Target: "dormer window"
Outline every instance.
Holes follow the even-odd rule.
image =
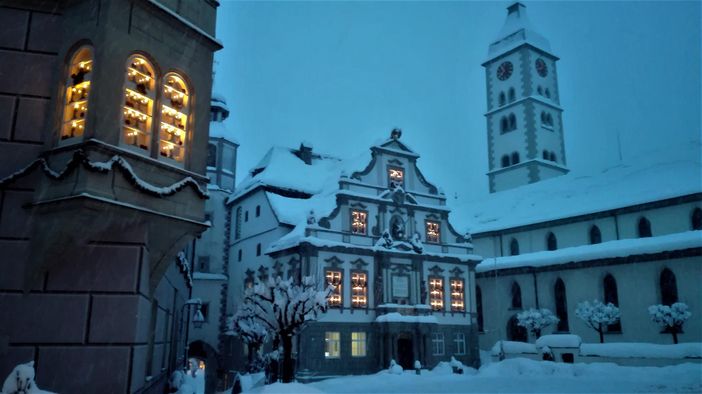
[[[135,55],[130,58],[127,64],[127,72],[125,86],[125,95],[123,113],[123,142],[127,144],[146,151],[150,149],[153,110],[155,97],[155,87],[154,72],[152,67],[148,61],[142,56]]]
[[[392,186],[403,186],[404,182],[404,171],[402,168],[398,167],[389,167],[388,170],[389,185]]]
[[[432,243],[440,243],[440,223],[436,221],[431,221],[427,220],[426,223],[426,241]]]
[[[342,271],[338,270],[327,270],[326,275],[327,284],[333,286],[333,289],[329,297],[328,302],[329,307],[342,307]]]
[[[88,47],[83,47],[77,51],[71,60],[69,68],[69,74],[66,85],[66,92],[63,119],[63,125],[61,131],[61,140],[82,136],[85,128],[85,120],[88,108],[88,97],[90,89],[93,62],[92,61],[92,50]]]
[[[351,232],[355,234],[365,235],[367,227],[367,212],[362,210],[351,210]]]

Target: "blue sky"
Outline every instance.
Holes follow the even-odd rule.
[[[488,194],[487,173],[485,71],[480,65],[506,17],[506,2],[245,2],[223,0],[219,9],[217,35],[226,47],[216,54],[215,91],[226,98],[232,113],[227,125],[240,144],[237,176],[240,181],[272,144],[297,147],[302,140],[313,142],[315,150],[344,157],[364,151],[377,140],[387,138],[392,127],[403,128],[402,139],[422,156],[418,164],[429,180],[443,188],[448,197],[471,200]],[[533,26],[550,41],[553,53],[561,58],[558,67],[568,166],[577,173],[601,169],[619,162],[616,134],[620,135],[623,161],[662,146],[700,139],[701,34],[700,2],[525,2]],[[664,160],[654,153],[650,160]]]

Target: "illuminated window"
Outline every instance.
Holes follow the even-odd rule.
[[[334,288],[332,292],[328,301],[328,305],[331,307],[338,307],[342,306],[342,271],[330,270],[326,272],[326,279],[328,284],[333,286]]]
[[[366,351],[366,332],[351,332],[351,347],[352,357],[365,357],[367,352]]]
[[[443,355],[445,354],[444,333],[438,333],[434,332],[436,333],[432,333],[432,354],[436,356]]]
[[[429,282],[430,300],[430,305],[433,310],[443,310],[444,304],[444,297],[443,280],[442,278],[432,277]]]
[[[465,334],[463,333],[456,333],[454,339],[456,351],[455,354],[458,355],[465,355],[466,353],[466,347]]]
[[[340,358],[340,332],[325,332],[325,358]]]
[[[160,137],[159,150],[160,155],[179,162],[183,162],[185,154],[185,144],[187,133],[189,114],[189,91],[183,78],[176,73],[170,73],[165,76],[163,80],[163,95],[164,99],[161,109]]]
[[[352,233],[357,234],[366,234],[367,224],[367,212],[360,210],[351,210],[351,229]]]
[[[464,280],[457,278],[450,280],[451,294],[451,310],[454,311],[461,312],[465,311],[464,290]]]
[[[153,109],[156,92],[153,68],[147,60],[140,56],[136,55],[131,57],[128,62],[125,89],[125,98],[123,112],[123,143],[148,151],[150,149]]]
[[[403,186],[404,182],[404,172],[402,168],[396,167],[389,167],[388,170],[389,185],[392,186]]]
[[[351,275],[352,299],[352,307],[359,308],[365,308],[367,305],[367,274],[364,272],[352,272]]]
[[[64,106],[63,121],[61,132],[61,140],[82,136],[85,128],[85,120],[88,108],[88,97],[91,85],[92,68],[93,64],[92,59],[92,50],[87,47],[83,47],[72,57],[69,69],[69,75],[66,85],[66,93]]]
[[[426,241],[433,243],[440,243],[440,223],[435,221],[426,221]]]

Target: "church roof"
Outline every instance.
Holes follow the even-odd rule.
[[[453,207],[453,220],[459,230],[465,229],[473,234],[502,230],[621,208],[693,194],[702,192],[702,146],[699,140],[680,145],[675,145],[630,158],[627,163],[621,163],[599,171],[586,172],[578,171],[539,182],[492,194],[478,200],[461,203]]]
[[[534,29],[527,15],[526,6],[518,1],[507,7],[508,14],[503,26],[495,40],[489,45],[488,57],[487,61],[491,60],[507,52],[524,44],[529,44],[537,48],[549,53],[551,52],[549,41]]]

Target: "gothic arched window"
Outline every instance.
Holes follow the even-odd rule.
[[[641,238],[646,237],[650,237],[652,236],[651,225],[649,220],[644,217],[639,218],[638,227],[638,236]]]
[[[519,154],[518,152],[513,152],[511,155],[511,161],[512,165],[514,165],[520,163],[520,159]]]
[[[543,89],[540,85],[537,87],[537,91],[538,95],[543,95]]]
[[[503,155],[501,159],[501,164],[503,168],[510,166],[510,160],[509,155]]]
[[[568,318],[568,312],[566,295],[566,291],[565,284],[559,277],[556,281],[554,288],[554,292],[556,307],[556,316],[560,319],[557,325],[557,331],[564,332],[569,331]]]
[[[482,299],[482,295],[481,290],[479,286],[476,286],[476,302],[478,331],[483,333],[484,329],[483,310]]]
[[[516,122],[516,116],[512,113],[510,113],[508,119],[509,126],[508,129],[509,131],[516,130],[517,127]]]
[[[508,120],[507,118],[503,116],[500,120],[500,127],[501,133],[505,133],[505,132],[509,131],[509,125]]]
[[[547,250],[552,251],[556,250],[557,248],[557,240],[555,235],[551,232],[549,232],[547,236],[546,242],[547,244]]]
[[[235,221],[236,219],[235,226],[235,239],[239,239],[241,236],[242,216],[242,209],[241,207],[237,207]]]
[[[550,155],[550,161],[557,162],[557,158],[555,152],[551,152]]]
[[[506,101],[505,94],[504,92],[500,92],[499,97],[499,106],[504,106]]]
[[[542,111],[540,115],[541,119],[541,123],[542,125],[546,125],[547,123],[546,117],[546,113]]]
[[[593,225],[590,229],[589,236],[590,240],[590,244],[598,244],[602,242],[601,233],[599,228],[595,225]]]
[[[673,272],[666,268],[661,273],[660,278],[661,304],[670,306],[678,301],[678,294],[677,289],[676,278]]]
[[[604,304],[611,303],[616,306],[618,306],[618,293],[616,281],[614,277],[610,274],[607,274],[603,280],[604,294]],[[615,332],[621,332],[621,326],[620,321],[616,323],[608,326],[606,331]]]
[[[518,241],[514,238],[512,238],[510,244],[510,255],[513,256],[519,255],[520,251],[519,249],[519,245]]]
[[[550,160],[550,156],[548,151],[546,150],[544,150],[543,153],[543,159],[546,160]]]
[[[82,136],[85,128],[85,123],[88,107],[88,98],[90,92],[93,61],[93,55],[91,47],[83,46],[77,50],[71,58],[69,65],[69,74],[66,83],[66,91],[63,116],[63,123],[60,136],[61,140]]]
[[[511,292],[511,308],[514,309],[521,309],[522,307],[522,302],[521,289],[518,283],[516,281],[512,283]]]
[[[546,88],[544,93],[547,98],[550,98],[551,97],[550,90],[547,88]]]
[[[691,225],[693,230],[702,230],[702,209],[698,208],[695,208],[692,213],[691,218]]]
[[[510,87],[509,89],[508,96],[509,102],[511,102],[515,101],[515,92],[514,88]]]
[[[518,325],[518,320],[515,314],[508,320],[507,327],[507,336],[508,340],[513,341],[527,342],[528,338],[528,334],[527,333],[526,328]]]
[[[123,143],[130,145],[149,152],[151,144],[152,119],[156,94],[155,72],[152,65],[143,56],[133,55],[128,59],[125,87],[125,96],[123,112]]]
[[[188,121],[190,114],[189,96],[190,92],[184,79],[181,75],[174,73],[169,73],[163,79],[163,99],[161,109],[161,117],[159,151],[161,156],[169,158],[179,162],[183,162],[185,157],[185,143],[187,139],[188,125]]]

